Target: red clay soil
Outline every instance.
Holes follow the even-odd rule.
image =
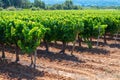
[[[107,40],[108,44],[104,45],[103,40],[99,40],[101,41],[98,48],[96,48],[96,40],[94,40],[93,43],[93,49],[88,49],[86,44],[84,43],[82,43],[82,47],[78,47],[78,44],[77,44],[74,52],[74,56],[72,56],[70,55],[70,51],[72,48],[72,43],[69,43],[69,45],[67,47],[65,54],[61,54],[57,52],[59,52],[61,47],[62,47],[61,43],[58,42],[56,45],[53,43],[50,44],[50,52],[48,53],[45,52],[45,48],[42,44],[39,48],[38,46],[37,53],[38,53],[37,58],[37,65],[36,69],[34,69],[29,67],[30,63],[30,57],[27,55],[20,55],[20,62],[17,64],[13,62],[15,59],[15,54],[12,54],[14,53],[7,50],[6,49],[6,54],[7,60],[0,60],[0,80],[120,80],[120,41],[117,41],[117,44],[113,44],[116,42],[113,40]],[[0,51],[0,55],[1,57],[1,53]]]

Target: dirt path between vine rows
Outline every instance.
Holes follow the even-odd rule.
[[[71,56],[70,53],[71,48],[72,50],[72,45],[70,42],[69,45],[65,53],[66,54],[59,54],[60,48],[62,47],[61,43],[58,42],[57,45],[56,45],[52,43],[50,45],[50,52],[48,53],[45,52],[45,48],[42,44],[39,48],[38,46],[37,54],[38,52],[37,63],[37,68],[36,70],[32,70],[34,69],[28,67],[30,64],[30,57],[27,55],[20,55],[20,60],[19,64],[10,63],[13,62],[15,59],[15,54],[13,54],[10,51],[6,50],[6,55],[9,60],[8,60],[7,64],[3,64],[3,61],[0,62],[0,80],[19,80],[17,79],[23,80],[21,79],[28,80],[120,80],[120,40],[119,42],[118,40],[116,45],[114,44],[114,40],[108,40],[108,44],[106,45],[105,46],[101,39],[100,42],[100,44],[98,48],[96,48],[96,42],[93,43],[93,49],[88,49],[86,45],[87,44],[82,43],[82,47],[78,47],[78,43],[77,45],[74,52],[74,56]],[[0,51],[0,55],[1,57],[1,53]]]

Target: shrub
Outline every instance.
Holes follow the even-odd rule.
[[[13,6],[9,7],[6,9],[9,11],[15,11],[17,9]]]
[[[21,8],[16,8],[16,10],[18,10],[19,11],[24,9]]]
[[[32,7],[31,10],[33,11],[40,10],[40,8],[38,7]]]
[[[0,11],[4,10],[2,9],[4,8],[0,7]]]

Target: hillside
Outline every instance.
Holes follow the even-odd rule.
[[[103,1],[99,0],[73,0],[74,4],[78,5],[87,6],[120,6],[120,1],[118,0],[101,0]],[[66,0],[41,0],[43,1],[47,4],[54,4],[58,3],[62,3]],[[35,0],[30,0],[33,2]]]

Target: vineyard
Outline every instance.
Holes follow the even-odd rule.
[[[11,79],[15,80],[19,79],[38,80],[90,80],[120,80],[120,60],[119,62],[120,54],[120,11],[114,10],[82,10],[78,11],[76,10],[60,11],[54,10],[56,11],[46,11],[41,11],[4,11],[0,12],[0,50],[1,48],[0,55],[0,80],[3,78],[7,80]],[[12,78],[10,74],[14,76]],[[11,68],[16,70],[9,69]],[[8,70],[8,72],[5,71]]]

